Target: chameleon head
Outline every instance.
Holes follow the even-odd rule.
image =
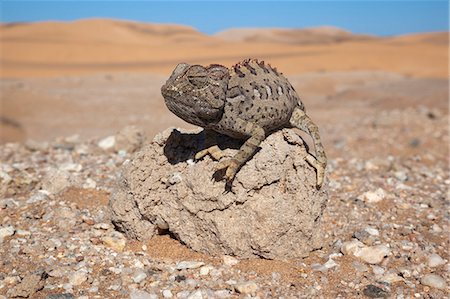
[[[184,63],[179,63],[176,67],[167,81],[161,88],[161,92],[165,100],[166,105],[171,112],[189,123],[204,127],[211,123],[218,122],[222,117],[228,80],[228,69],[222,66],[216,65],[212,65],[206,68],[199,65],[191,65]]]

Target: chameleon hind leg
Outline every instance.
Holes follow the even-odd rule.
[[[223,160],[218,163],[215,168],[215,172],[226,168],[225,178],[228,184],[231,183],[240,167],[253,155],[259,146],[261,142],[265,139],[266,135],[264,129],[258,125],[241,119],[237,120],[234,126],[234,129],[248,136],[250,136],[241,147],[239,150],[232,158]]]
[[[196,153],[195,158],[197,161],[207,155],[210,155],[213,159],[218,161],[219,160],[224,156],[225,156],[224,152],[217,146],[216,137],[216,133],[208,129],[205,129],[205,142],[204,140],[205,149],[202,150]]]
[[[308,163],[316,169],[317,175],[317,186],[319,190],[322,185],[324,180],[325,173],[325,169],[327,164],[327,158],[320,137],[318,128],[316,124],[309,118],[304,111],[297,107],[294,111],[290,119],[290,124],[294,127],[298,128],[303,131],[309,134],[313,141],[315,149],[316,156],[315,157],[309,153],[305,158]]]

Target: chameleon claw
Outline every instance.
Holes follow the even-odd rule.
[[[320,163],[313,155],[309,154],[305,157],[305,159],[310,165],[316,169],[316,187],[318,190],[322,187],[324,180],[326,163]]]
[[[204,149],[196,153],[195,158],[195,160],[199,160],[204,157],[204,156],[209,155],[215,160],[219,161],[224,155],[223,151],[216,145],[215,145],[205,149]]]
[[[238,167],[238,163],[236,159],[231,158],[231,159],[222,160],[214,167],[214,171],[216,171],[216,172],[221,170],[226,169],[225,176],[227,183],[230,183],[234,178],[236,174]]]
[[[207,149],[203,149],[205,150],[202,150],[196,153],[194,157],[195,160],[199,160],[208,154],[208,153]]]

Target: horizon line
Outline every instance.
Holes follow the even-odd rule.
[[[418,31],[396,34],[385,34],[361,33],[356,33],[344,27],[334,25],[326,24],[314,26],[297,27],[279,26],[251,26],[233,27],[229,27],[210,33],[203,31],[196,27],[191,25],[171,22],[156,22],[136,20],[124,18],[96,17],[88,17],[84,18],[79,18],[67,20],[55,19],[28,21],[4,21],[0,20],[0,25],[29,24],[47,23],[51,22],[58,23],[73,23],[81,21],[98,20],[128,22],[152,25],[169,25],[189,28],[208,36],[213,36],[219,33],[235,29],[239,30],[246,29],[263,29],[269,30],[269,29],[292,30],[304,30],[322,28],[338,29],[339,30],[345,31],[354,35],[363,35],[377,37],[389,37],[413,35],[417,34],[450,33],[450,30],[422,31]]]

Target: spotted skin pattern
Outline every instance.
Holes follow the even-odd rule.
[[[315,156],[308,154],[305,159],[317,170],[317,188],[321,187],[324,179],[327,160],[317,127],[307,115],[303,104],[293,87],[283,75],[269,65],[255,59],[247,59],[229,68],[215,64],[205,67],[198,65],[178,64],[170,77],[162,87],[161,91],[168,109],[182,119],[192,124],[205,128],[206,135],[205,142],[206,148],[195,155],[195,159],[200,159],[206,155],[210,155],[220,162],[216,165],[215,170],[225,170],[225,176],[227,183],[231,183],[240,167],[253,155],[263,140],[271,133],[282,128],[291,127],[299,128],[309,134],[314,142]],[[234,157],[227,159],[222,159],[224,155],[215,142],[212,132],[217,132],[234,138],[246,140]]]

